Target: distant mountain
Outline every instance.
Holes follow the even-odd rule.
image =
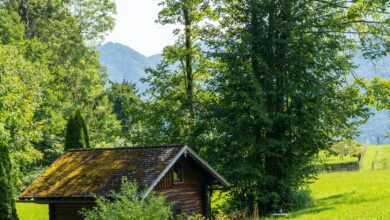
[[[132,82],[136,84],[138,89],[142,91],[146,89],[147,85],[144,84],[139,80],[144,77],[146,68],[153,67],[159,64],[161,60],[161,55],[155,55],[148,57],[123,44],[117,43],[108,42],[99,47],[98,50],[100,53],[100,61],[103,66],[106,67],[109,75],[109,79],[114,82],[118,82],[127,81]]]
[[[108,42],[97,49],[100,51],[100,63],[107,68],[110,80],[116,82],[120,82],[124,80],[135,83],[137,87],[140,91],[143,91],[148,87],[139,80],[145,76],[145,68],[157,66],[161,61],[161,55],[159,54],[147,57],[123,44]],[[385,111],[383,112],[374,112],[374,116],[361,128],[361,136],[358,138],[361,143],[375,143],[379,142],[390,143],[390,138],[384,139],[385,133],[390,131],[390,111]],[[362,55],[357,54],[353,61],[358,67],[355,73],[356,75],[370,79],[376,76],[386,78],[390,78],[390,56],[374,62],[365,60]]]

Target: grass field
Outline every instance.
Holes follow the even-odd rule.
[[[17,206],[17,210],[20,220],[48,220],[48,209],[47,205],[38,205],[30,203],[18,203]]]
[[[368,148],[364,158],[361,171],[357,172],[345,172],[321,174],[316,182],[310,185],[314,202],[314,206],[310,208],[291,213],[289,219],[304,220],[386,220],[390,219],[390,167],[380,166],[386,164],[389,159],[390,166],[390,145],[386,146],[372,146]],[[385,170],[372,170],[374,164],[379,164],[376,168]]]
[[[314,183],[310,186],[314,200],[314,206],[291,214],[290,219],[303,220],[360,220],[386,220],[390,219],[390,171],[368,171],[336,173],[324,174],[319,176],[319,180]]]
[[[357,172],[345,172],[321,174],[316,182],[310,185],[314,202],[313,207],[291,213],[288,219],[303,220],[390,220],[390,145],[380,147],[376,146],[369,147],[365,155],[361,171]],[[18,212],[21,220],[47,220],[48,206],[28,204],[18,204]],[[373,166],[377,169],[384,169],[382,170],[372,170]]]

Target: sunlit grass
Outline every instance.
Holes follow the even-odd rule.
[[[329,173],[321,174],[318,178],[310,187],[314,201],[314,205],[310,208],[291,213],[289,219],[304,220],[385,220],[390,219],[390,169],[375,171],[372,170],[372,164],[376,161],[390,159],[390,145],[372,146],[368,148],[364,158],[362,170],[357,172],[347,172]]]
[[[48,214],[48,206],[46,205],[42,205],[30,203],[18,203],[17,205],[17,209],[18,215],[20,220],[47,220],[49,219]]]
[[[360,172],[346,172],[323,174],[319,176],[319,180],[312,184],[310,187],[312,191],[313,198],[315,202],[313,207],[292,213],[290,218],[300,220],[316,219],[321,220],[371,220],[390,219],[390,171],[362,171]]]

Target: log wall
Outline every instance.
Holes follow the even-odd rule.
[[[185,214],[198,214],[207,215],[207,184],[208,178],[207,174],[192,161],[189,159],[183,159],[178,162],[182,167],[183,171],[183,182],[175,184],[173,181],[173,177],[172,170],[168,173],[158,185],[156,191],[166,197],[169,203],[171,203],[174,212]]]

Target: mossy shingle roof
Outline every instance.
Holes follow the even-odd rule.
[[[138,183],[141,188],[149,188],[163,171],[174,159],[185,146],[179,145],[173,146],[137,147],[129,148],[96,149],[90,150],[75,150],[66,153],[59,158],[19,196],[21,200],[31,199],[71,198],[87,197],[91,197],[95,195],[108,196],[112,190],[119,189],[122,177],[127,177],[129,181],[134,181]]]

